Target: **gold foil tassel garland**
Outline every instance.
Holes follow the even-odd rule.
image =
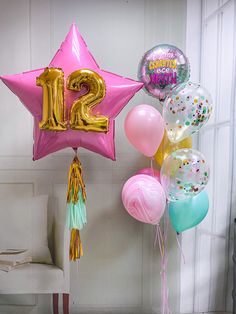
[[[74,150],[76,154],[70,166],[68,177],[67,202],[67,225],[71,231],[70,240],[70,248],[69,253],[70,261],[75,261],[83,256],[83,250],[82,243],[80,235],[80,230],[83,228],[87,221],[86,216],[86,205],[85,207],[86,196],[85,185],[83,180],[82,171],[82,167],[77,155],[77,149]]]
[[[77,229],[73,229],[71,230],[70,243],[70,249],[69,253],[70,261],[75,261],[81,257],[83,256],[83,249],[82,242],[80,236],[80,231]]]

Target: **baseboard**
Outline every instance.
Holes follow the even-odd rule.
[[[118,308],[80,308],[76,310],[71,310],[70,313],[73,314],[161,314],[152,310],[137,308],[120,308],[116,307]],[[183,313],[186,314],[233,314],[230,312],[214,311],[216,312],[211,312],[191,313]],[[172,314],[176,314],[176,313],[172,313]],[[182,314],[180,313],[178,313],[178,314]]]
[[[105,307],[95,307],[97,308],[89,307],[79,307],[73,308],[73,305],[70,310],[71,314],[157,314],[150,309],[145,309],[138,307],[139,308],[131,307],[109,307],[111,308]]]
[[[37,306],[31,306],[7,305],[1,305],[0,308],[0,313],[3,314],[32,314],[36,313],[38,314],[36,307]]]
[[[112,308],[104,307],[95,307],[97,308],[89,307],[81,307],[73,308],[73,304],[70,308],[70,314],[161,314],[149,309],[136,308],[128,307],[110,307]],[[40,308],[40,306],[23,306],[15,305],[17,306],[11,305],[1,305],[0,308],[0,314],[51,314],[52,310],[50,306],[47,307],[47,309]],[[186,314],[233,314],[230,312],[222,312],[218,311],[220,312],[213,312],[191,313],[183,313]],[[62,310],[60,305],[61,314]],[[176,313],[171,313],[174,314]]]

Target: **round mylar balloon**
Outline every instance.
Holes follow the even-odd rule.
[[[174,46],[166,44],[161,44],[157,46],[146,52],[142,59],[140,63],[138,75],[140,80],[144,83],[144,87],[148,93],[148,94],[161,100],[165,99],[166,95],[171,89],[179,84],[184,82],[188,80],[190,74],[190,70],[189,63],[187,58],[181,50]]]
[[[165,159],[161,169],[161,183],[166,193],[167,198],[172,201],[183,200],[196,195],[202,191],[205,187],[208,181],[209,177],[209,168],[205,160],[205,158],[199,151],[191,149],[180,149],[175,151]]]
[[[164,103],[163,110],[163,116],[168,137],[170,141],[175,143],[180,141],[194,133],[198,131],[208,120],[210,116],[212,109],[212,99],[208,91],[203,87],[198,84],[187,82],[189,83],[184,83],[175,88],[171,92],[167,97]]]
[[[148,175],[140,174],[132,177],[124,184],[122,191],[122,200],[125,208],[130,215],[137,220],[142,222],[151,224],[156,225],[160,220],[165,210],[166,200],[164,191],[160,183],[154,178]]]

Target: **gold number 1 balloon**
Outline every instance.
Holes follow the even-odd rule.
[[[168,138],[166,132],[165,133],[163,139],[154,157],[155,157],[156,162],[161,166],[168,155],[169,155],[173,152],[179,149],[186,148],[192,148],[192,138],[190,137],[188,137],[181,141],[177,143],[172,143]]]
[[[54,131],[63,131],[67,129],[65,115],[64,90],[64,74],[61,68],[46,68],[40,76],[36,78],[36,82],[37,86],[41,86],[43,89],[43,108],[42,119],[39,125],[40,129]]]

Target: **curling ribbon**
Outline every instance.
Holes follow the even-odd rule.
[[[86,214],[86,205],[85,207],[86,196],[85,185],[83,180],[82,171],[82,167],[77,155],[77,149],[74,149],[75,153],[75,156],[70,166],[68,177],[67,202],[67,227],[71,230],[70,245],[70,261],[75,261],[83,256],[83,251],[82,244],[79,231],[83,228],[87,221]]]
[[[161,295],[162,301],[162,307],[161,313],[164,314],[170,314],[171,312],[169,306],[169,302],[168,300],[169,294],[167,282],[167,265],[168,261],[167,256],[167,243],[168,223],[168,219],[164,219],[166,218],[164,216],[163,233],[162,231],[159,223],[156,227],[156,233],[154,245],[156,246],[157,242],[158,242],[161,258],[161,273],[160,271],[161,276],[162,296]]]
[[[180,234],[176,233],[176,239],[178,246],[178,248],[182,258],[184,265],[186,262],[184,252],[182,248],[182,246],[180,242],[178,237],[179,235]]]

